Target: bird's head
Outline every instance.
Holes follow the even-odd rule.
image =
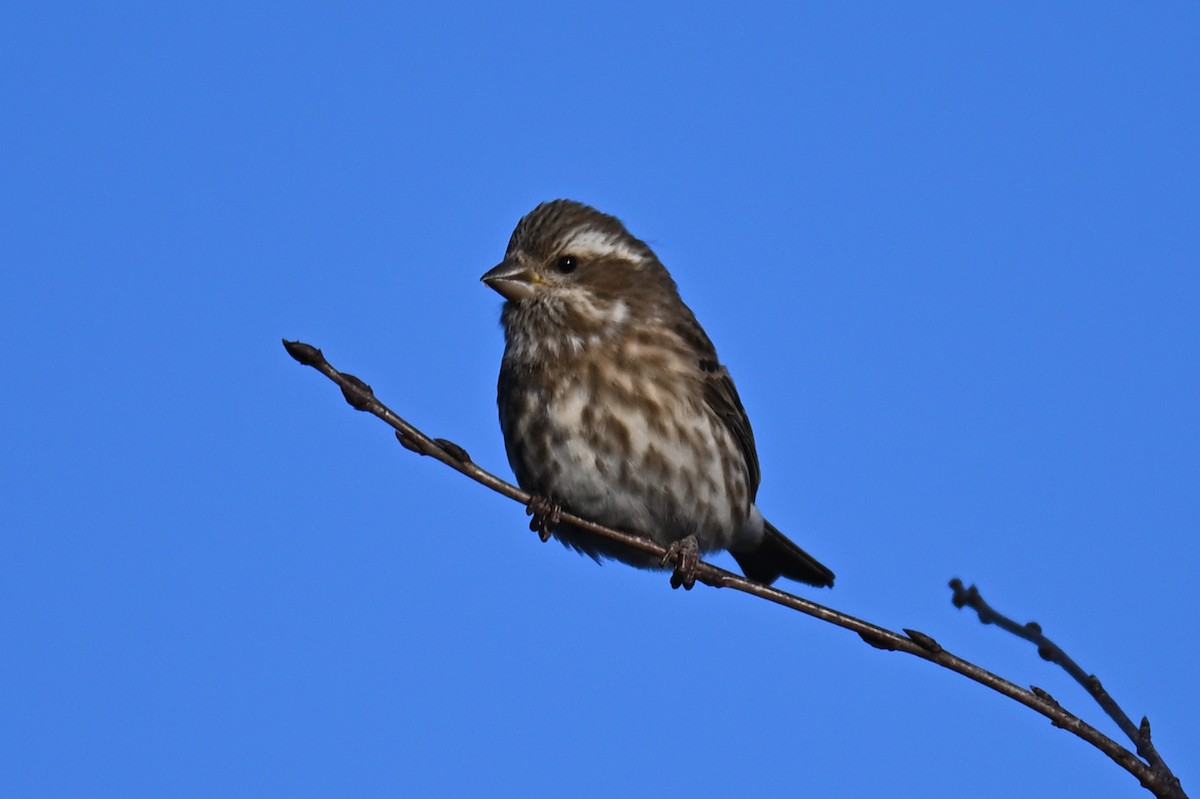
[[[678,301],[676,286],[651,249],[642,241],[630,234],[618,219],[572,200],[555,200],[539,205],[521,219],[512,235],[503,261],[483,275],[481,281],[506,298],[504,320],[507,328],[517,318],[542,328],[563,328],[583,340],[606,336],[637,319],[648,320]]]

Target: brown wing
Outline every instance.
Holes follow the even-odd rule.
[[[715,348],[686,305],[686,320],[676,328],[676,332],[690,345],[697,356],[697,366],[703,373],[703,391],[706,404],[721,420],[737,442],[742,452],[750,491],[750,500],[754,501],[761,477],[759,464],[752,429],[732,379],[727,370],[717,359]]]
[[[749,421],[728,371],[724,366],[716,364],[716,370],[707,374],[705,386],[705,398],[708,405],[722,420],[741,448],[746,466],[751,499],[753,503],[761,479],[760,470],[753,434]]]

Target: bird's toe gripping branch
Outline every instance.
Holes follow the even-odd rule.
[[[533,496],[526,508],[526,513],[531,516],[530,529],[538,534],[542,542],[548,542],[555,527],[559,524],[562,509],[560,505],[555,504],[545,497],[541,496]]]
[[[697,540],[693,534],[671,543],[661,560],[661,565],[665,567],[674,565],[674,569],[670,580],[672,588],[677,588],[682,585],[686,590],[691,590],[696,582],[696,571],[699,561],[700,552]]]

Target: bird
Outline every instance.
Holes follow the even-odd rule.
[[[730,374],[663,263],[646,243],[632,235],[619,219],[577,201],[561,199],[541,203],[520,219],[511,235],[503,260],[480,279],[504,298],[500,319],[506,341],[498,378],[497,405],[507,457],[519,485],[535,498],[530,507],[536,523],[561,511],[652,540],[668,550],[662,559],[567,523],[546,522],[547,532],[567,546],[598,560],[613,559],[643,568],[675,568],[671,586],[692,588],[698,554],[728,550],[747,578],[769,585],[781,577],[818,587],[832,587],[835,574],[769,523],[755,505],[761,471],[751,426]]]

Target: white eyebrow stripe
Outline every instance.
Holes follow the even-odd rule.
[[[595,229],[585,229],[574,234],[565,242],[563,252],[580,256],[603,257],[616,257],[630,262],[639,263],[643,260],[643,255],[629,246],[616,235]]]

